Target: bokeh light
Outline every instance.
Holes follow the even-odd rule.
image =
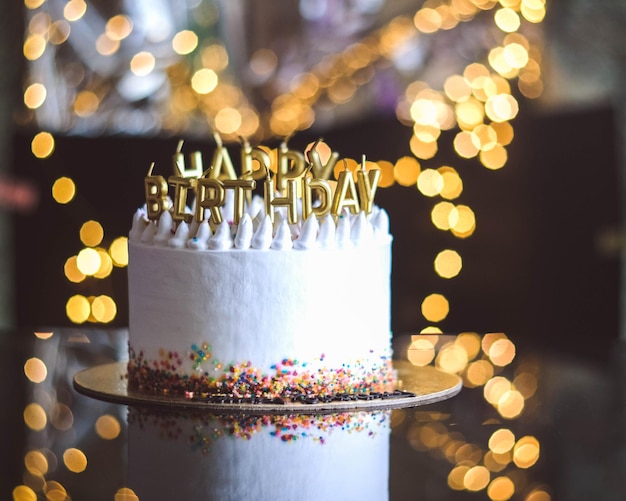
[[[87,458],[84,453],[80,450],[76,448],[68,448],[63,454],[63,462],[68,470],[74,473],[80,473],[84,471],[87,467]]]
[[[72,179],[66,177],[62,177],[57,179],[54,183],[52,187],[52,195],[55,201],[60,204],[66,204],[73,200],[76,193],[76,188],[74,183]]]

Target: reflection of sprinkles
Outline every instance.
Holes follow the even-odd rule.
[[[129,407],[128,424],[142,429],[157,428],[159,439],[168,440],[178,440],[183,436],[187,437],[192,451],[206,454],[210,452],[212,443],[224,437],[249,440],[256,434],[266,431],[273,437],[283,442],[291,443],[303,439],[311,440],[322,445],[328,440],[328,433],[334,430],[351,433],[365,433],[373,438],[380,427],[387,425],[391,411],[361,412],[349,412],[319,415],[261,415],[257,416],[240,414],[218,416],[189,413],[179,413],[171,411],[163,412],[137,407]],[[183,430],[189,425],[191,432],[184,436]]]
[[[379,364],[366,366],[359,361],[344,364],[340,367],[312,369],[305,363],[286,358],[271,366],[272,373],[265,373],[248,362],[224,364],[212,357],[211,347],[206,343],[192,345],[188,356],[195,372],[189,375],[180,375],[179,370],[183,362],[178,353],[160,349],[158,360],[147,360],[142,351],[136,352],[131,346],[129,350],[130,358],[128,366],[129,382],[133,387],[164,394],[173,393],[196,399],[210,399],[214,403],[264,403],[281,404],[285,399],[307,404],[355,399],[391,398],[398,395],[392,391],[395,380],[391,357],[381,356]],[[204,369],[202,364],[211,359],[212,371]],[[326,355],[322,354],[318,360],[323,361]]]

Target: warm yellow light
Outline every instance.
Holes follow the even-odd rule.
[[[80,20],[84,15],[87,9],[87,5],[84,0],[71,0],[65,4],[63,11],[64,16],[68,21],[72,22]]]
[[[448,202],[438,202],[433,208],[431,212],[431,220],[436,228],[440,229],[445,231],[451,229],[451,223],[453,220],[451,217],[452,213],[457,214],[455,207],[452,203]]]
[[[155,66],[155,59],[154,55],[147,51],[143,51],[134,55],[131,60],[130,64],[130,68],[133,73],[138,76],[146,76],[152,72]]]
[[[444,91],[449,99],[455,102],[462,102],[467,100],[472,95],[472,89],[470,85],[464,77],[460,75],[453,75],[448,77],[444,83]]]
[[[481,448],[474,444],[470,443],[465,443],[456,450],[454,457],[454,461],[458,464],[463,464],[469,466],[473,466],[477,464],[481,459],[483,455]]]
[[[488,60],[490,65],[498,74],[507,78],[512,78],[518,73],[508,62],[504,56],[504,48],[499,46],[490,50],[488,56]]]
[[[467,205],[457,205],[454,209],[456,220],[455,224],[451,224],[451,231],[457,236],[463,237],[471,233],[475,229],[476,223],[474,212]]]
[[[409,146],[412,153],[418,158],[426,160],[434,157],[438,150],[438,145],[436,141],[432,141],[426,142],[420,140],[417,136],[413,135],[410,140]]]
[[[494,16],[495,22],[499,29],[505,32],[509,33],[517,31],[519,29],[521,22],[518,14],[511,8],[503,8],[497,10]]]
[[[484,334],[482,338],[481,345],[483,351],[487,356],[491,347],[494,342],[500,339],[508,339],[505,333],[496,332],[492,333],[488,333]]]
[[[478,360],[471,363],[468,367],[466,374],[467,381],[474,387],[481,386],[487,383],[494,375],[494,367],[488,360]]]
[[[516,353],[515,345],[508,339],[498,339],[490,346],[488,355],[491,361],[495,366],[504,367],[512,362]]]
[[[357,89],[357,85],[352,79],[346,78],[341,78],[334,81],[327,89],[327,95],[330,101],[335,104],[342,104],[352,100]]]
[[[139,498],[132,489],[123,487],[116,492],[114,496],[114,501],[139,501]]]
[[[483,65],[479,63],[471,63],[464,69],[463,76],[471,85],[476,78],[481,77],[488,77],[490,73],[488,69]]]
[[[442,20],[441,16],[437,10],[432,8],[421,8],[415,15],[413,20],[416,28],[423,33],[433,33],[440,29],[442,25]]]
[[[480,352],[481,348],[481,341],[480,337],[477,333],[473,332],[462,332],[455,338],[454,343],[455,344],[462,347],[466,352],[469,360],[475,359]]]
[[[55,148],[55,142],[54,138],[51,133],[47,132],[40,132],[35,135],[31,143],[31,150],[34,156],[37,158],[43,159],[49,157],[53,152]]]
[[[97,110],[100,104],[100,100],[94,92],[87,90],[78,93],[76,96],[73,107],[76,114],[81,117],[87,117],[93,115]]]
[[[109,249],[109,253],[113,261],[113,265],[119,267],[124,267],[128,265],[128,237],[117,237],[112,243]]]
[[[478,149],[484,151],[492,149],[497,143],[497,133],[490,125],[480,124],[473,129],[471,133],[471,137],[473,145]]]
[[[36,60],[42,56],[46,48],[46,39],[43,35],[39,34],[32,34],[27,37],[23,45],[23,53],[26,59],[33,61]]]
[[[39,83],[34,83],[27,88],[24,93],[24,103],[28,108],[32,109],[36,109],[40,107],[45,101],[47,94],[46,88],[43,84]]]
[[[502,55],[506,61],[512,68],[519,69],[524,67],[527,63],[529,59],[528,53],[526,49],[523,45],[516,43],[510,43],[504,47]]]
[[[498,472],[503,470],[511,463],[512,459],[512,451],[507,452],[502,454],[496,454],[492,451],[488,451],[484,457],[484,465],[492,472]]]
[[[106,414],[101,416],[96,420],[95,427],[96,432],[99,437],[108,440],[112,440],[118,437],[121,431],[121,426],[118,420],[114,415]]]
[[[455,107],[455,111],[458,123],[464,129],[472,129],[483,122],[484,116],[484,111],[482,103],[476,99],[471,98],[466,101],[457,103]]]
[[[193,90],[199,94],[208,94],[214,90],[217,86],[219,81],[218,76],[212,69],[204,68],[199,70],[194,73],[191,79],[191,85]]]
[[[67,491],[64,486],[59,483],[55,481],[50,480],[46,482],[43,491],[46,496],[46,500],[53,501],[64,501],[68,499]]]
[[[454,250],[447,249],[440,252],[435,259],[434,266],[436,273],[443,278],[447,278],[447,279],[455,277],[460,273],[462,266],[462,257]]]
[[[85,296],[79,295],[74,295],[67,300],[66,307],[66,315],[73,323],[80,324],[87,321],[91,313],[91,309],[89,301]]]
[[[320,84],[319,79],[314,73],[304,73],[295,76],[291,83],[291,90],[295,96],[302,100],[306,100],[314,98],[320,90]]]
[[[31,382],[36,383],[41,383],[46,379],[47,375],[47,368],[44,362],[38,358],[34,357],[27,360],[24,366],[24,372],[26,376]]]
[[[507,151],[503,146],[499,144],[495,144],[492,148],[488,150],[484,150],[479,153],[479,159],[482,165],[487,168],[491,170],[496,170],[502,168],[506,163],[508,159],[508,155]]]
[[[457,374],[463,371],[467,367],[468,361],[468,356],[466,351],[461,346],[451,343],[443,347],[438,354],[435,362],[437,367],[443,371],[449,373]]]
[[[471,132],[467,131],[460,131],[455,137],[453,142],[454,148],[458,155],[464,158],[473,158],[478,154],[479,150],[474,144],[472,140]]]
[[[496,133],[497,137],[497,141],[500,145],[505,146],[511,143],[513,139],[514,135],[514,131],[512,125],[507,121],[502,122],[494,122],[490,124],[492,128]]]
[[[110,40],[118,42],[126,38],[131,34],[133,27],[132,19],[124,15],[120,14],[112,17],[107,21],[105,28],[105,34]]]
[[[12,490],[13,501],[37,501],[37,494],[29,486],[25,485],[18,485]]]
[[[35,431],[39,431],[43,430],[46,426],[47,422],[47,416],[45,411],[41,405],[37,403],[29,403],[25,408],[23,415],[24,421],[27,427]]]
[[[472,466],[465,474],[463,480],[463,484],[466,489],[473,492],[476,492],[486,488],[489,483],[490,479],[490,473],[488,469],[483,466]]]
[[[84,453],[80,450],[76,448],[68,448],[63,454],[63,461],[67,469],[74,473],[81,473],[86,469],[87,465],[87,459]]]
[[[71,28],[69,23],[65,19],[61,19],[52,23],[48,36],[48,41],[52,44],[56,45],[60,45],[66,42],[69,37],[71,32]]]
[[[117,308],[114,301],[110,296],[102,295],[93,299],[91,306],[91,312],[96,321],[103,323],[108,323],[115,319],[117,312]]]
[[[384,160],[380,160],[376,162],[376,164],[380,170],[381,174],[379,182],[379,188],[385,188],[391,186],[395,183],[394,172],[394,164],[388,161]],[[368,161],[367,164],[371,164]],[[368,167],[365,168],[368,169]]]
[[[198,44],[198,37],[196,33],[190,30],[184,30],[177,33],[173,38],[172,43],[172,47],[175,52],[181,55],[186,55],[191,53],[197,48]]]
[[[516,99],[509,94],[499,94],[490,97],[485,104],[485,112],[490,119],[495,122],[500,122],[509,121],[516,117],[519,111],[519,105]]]
[[[413,132],[416,138],[420,141],[426,143],[437,141],[441,133],[441,130],[438,125],[425,125],[417,123],[413,126]]]
[[[104,231],[102,225],[98,222],[93,220],[89,220],[82,225],[79,231],[80,239],[83,244],[89,247],[94,247],[100,244],[104,236]]]
[[[507,419],[513,419],[518,417],[522,412],[525,406],[525,401],[521,393],[516,390],[510,390],[503,394],[498,401],[496,407],[501,416]]]
[[[57,179],[54,183],[52,187],[52,195],[54,199],[57,203],[63,204],[67,204],[74,198],[76,190],[75,185],[72,179],[66,177],[62,177]]]
[[[535,488],[531,493],[527,495],[524,501],[551,501],[552,497],[544,488]]]
[[[428,197],[434,197],[440,193],[444,186],[444,181],[442,175],[437,170],[431,169],[424,169],[419,174],[417,180],[417,188],[422,194]]]
[[[111,273],[113,268],[113,263],[111,258],[107,251],[101,248],[96,248],[100,258],[100,265],[96,273],[93,274],[94,277],[101,279],[108,277]]]
[[[534,23],[538,23],[542,22],[546,15],[545,2],[541,0],[523,0],[520,7],[520,11],[523,17],[530,22]]]
[[[443,333],[441,329],[439,327],[435,326],[426,326],[420,330],[420,334],[441,334]]]
[[[465,489],[464,478],[465,475],[470,468],[469,466],[465,465],[458,465],[453,468],[448,475],[447,483],[450,489],[459,491]]]
[[[202,64],[204,67],[212,69],[217,72],[226,68],[228,64],[229,60],[228,54],[225,48],[222,45],[214,44],[202,49],[201,57],[202,59]]]
[[[514,448],[515,442],[515,437],[514,433],[510,429],[502,428],[497,430],[493,433],[489,439],[488,445],[490,450],[497,454],[503,454],[509,451]]]
[[[101,258],[97,250],[90,248],[84,248],[78,253],[77,258],[77,267],[83,274],[88,275],[93,275],[99,271],[101,264]]]
[[[486,401],[495,406],[503,395],[511,390],[512,386],[511,382],[502,376],[495,376],[488,381],[485,385],[483,390],[483,394]]]
[[[413,340],[407,352],[407,357],[410,363],[417,366],[425,366],[431,363],[435,356],[435,348],[433,343],[430,339],[424,338],[419,338]]]
[[[505,476],[501,476],[492,480],[487,489],[487,495],[491,501],[506,501],[512,498],[515,493],[515,485],[509,477]]]
[[[241,125],[242,121],[241,115],[237,109],[227,107],[220,110],[215,117],[215,128],[220,132],[226,134],[235,134]]]
[[[421,166],[417,159],[411,156],[404,156],[396,161],[394,168],[394,178],[401,186],[410,186],[415,185],[421,170]]]
[[[96,40],[96,49],[101,55],[105,56],[109,56],[115,54],[119,49],[120,45],[120,41],[111,39],[105,34],[101,34]]]
[[[446,318],[449,312],[449,304],[447,299],[442,294],[433,293],[425,297],[421,305],[421,312],[426,319],[432,322],[438,322]]]
[[[422,125],[429,125],[438,124],[438,109],[435,103],[429,99],[416,99],[410,107],[410,114],[415,123]]]
[[[54,332],[49,332],[51,331],[45,332],[37,331],[33,333],[38,339],[45,340],[50,339],[54,334]]]
[[[33,10],[38,8],[45,3],[46,0],[24,0],[24,4],[27,9]]]
[[[41,451],[37,450],[32,450],[25,454],[24,462],[27,470],[32,473],[43,475],[47,474],[49,468],[48,461],[46,457]]]
[[[517,467],[525,469],[532,467],[538,460],[540,455],[540,445],[538,440],[532,436],[524,436],[515,444],[513,452],[513,461]]]
[[[478,76],[473,80],[471,85],[472,89],[472,93],[479,101],[484,102],[488,99],[487,98],[498,93],[498,87],[491,75],[487,76]]]
[[[444,186],[440,194],[443,199],[451,200],[459,197],[463,190],[463,182],[457,171],[453,168],[448,166],[443,166],[436,170],[443,176]]]

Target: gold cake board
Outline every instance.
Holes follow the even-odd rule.
[[[457,394],[461,390],[462,382],[458,376],[441,371],[433,367],[416,367],[405,361],[394,361],[394,368],[398,374],[398,389],[406,393],[388,398],[377,398],[370,400],[357,400],[322,402],[314,403],[286,402],[282,404],[270,403],[217,403],[187,398],[182,395],[162,395],[130,388],[127,383],[127,362],[117,362],[97,366],[79,371],[74,378],[74,388],[80,393],[100,400],[132,406],[151,406],[223,413],[273,414],[296,413],[321,413],[401,408],[418,406],[447,399]]]

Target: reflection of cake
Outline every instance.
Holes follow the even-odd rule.
[[[389,457],[389,411],[370,413],[363,412],[312,416],[225,416],[154,414],[130,407],[129,411],[128,472],[128,485],[140,499],[236,499],[307,500],[388,499]]]
[[[130,385],[163,393],[175,391],[197,396],[204,394],[224,394],[244,398],[265,398],[322,397],[342,394],[390,391],[393,381],[390,353],[390,288],[391,244],[386,213],[369,202],[368,210],[355,210],[355,197],[333,202],[333,211],[309,205],[306,220],[302,215],[303,203],[295,216],[289,213],[290,209],[271,202],[243,204],[229,196],[228,189],[217,214],[211,206],[211,226],[202,214],[187,223],[175,207],[152,214],[150,205],[136,214],[129,239]],[[357,193],[354,183],[341,193]],[[285,197],[275,199],[286,205]],[[372,197],[375,188],[368,184]]]

